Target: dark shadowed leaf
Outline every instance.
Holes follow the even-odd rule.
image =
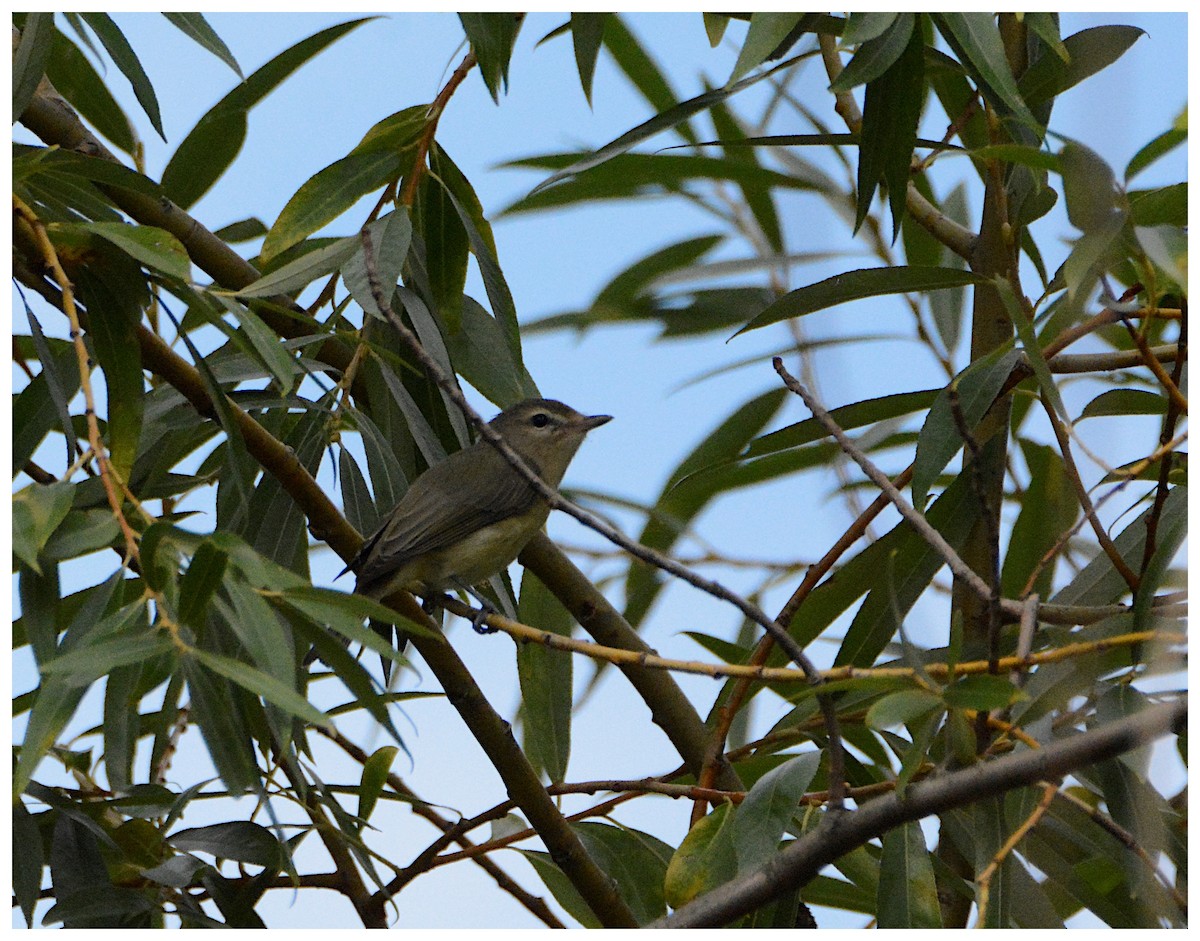
[[[605,13],[571,13],[570,18],[572,36],[576,62],[582,88],[590,106],[592,99],[592,84],[597,60],[605,29],[605,25],[611,14]]]
[[[740,330],[736,335],[794,317],[801,316],[843,303],[869,297],[946,289],[978,283],[981,279],[970,271],[937,267],[895,266],[884,268],[860,269],[843,273],[808,286],[791,291],[769,306]]]
[[[97,12],[79,14],[99,38],[116,65],[129,81],[138,100],[155,130],[165,140],[157,98],[152,85],[137,56],[119,28],[108,14]]]
[[[877,901],[878,928],[942,928],[942,923],[932,860],[919,822],[908,822],[884,834],[880,864],[880,878]]]
[[[524,17],[523,13],[474,13],[458,13],[459,19],[479,63],[480,73],[494,101],[498,103],[501,89],[507,91],[509,66],[517,34]]]
[[[229,66],[240,78],[245,78],[235,58],[223,41],[200,13],[164,12],[166,19],[205,49]]]
[[[1140,28],[1122,25],[1106,25],[1083,30],[1067,38],[1062,44],[1069,57],[1067,61],[1056,55],[1042,56],[1021,76],[1018,87],[1027,104],[1033,106],[1056,96],[1110,65],[1122,56],[1145,32]]]
[[[541,644],[520,644],[517,649],[517,668],[520,683],[524,737],[523,746],[533,766],[546,774],[552,784],[564,781],[570,755],[573,661],[571,654]],[[521,582],[518,617],[521,622],[561,636],[570,636],[574,623],[569,613],[532,572],[525,570]]]

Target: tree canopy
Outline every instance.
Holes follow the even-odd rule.
[[[377,102],[365,134],[319,141],[333,156],[284,186],[320,117],[276,132],[270,218],[209,219],[203,212],[246,162],[254,123],[318,61],[376,24],[360,18],[327,25],[249,70],[201,13],[164,14],[181,49],[195,45],[229,72],[212,105],[179,140],[167,140],[171,104],[131,23],[102,13],[13,16],[13,210],[14,924],[78,927],[315,925],[331,892],[343,925],[411,926],[414,896],[440,893],[441,927],[501,905],[513,924],[602,927],[1021,927],[1186,925],[1187,231],[1186,104],[1119,167],[1059,119],[1088,81],[1154,38],[1119,22],[1066,31],[1058,13],[696,13],[676,16],[458,14],[462,46],[445,71]],[[659,493],[635,500],[616,485],[554,489],[514,462],[582,541],[538,534],[489,585],[488,638],[463,629],[468,597],[367,599],[332,581],[423,470],[484,436],[491,414],[548,388],[536,345],[569,337],[619,337],[579,387],[598,411],[638,367],[632,342],[668,345],[706,404],[686,419],[691,449],[667,453],[679,430],[646,428],[637,454],[589,442],[597,466],[662,474]],[[605,69],[617,73],[644,110],[609,140],[509,157],[483,129],[453,157],[441,126],[480,82],[500,119],[528,92],[509,79],[544,46],[571,50],[557,87],[598,108]],[[646,231],[673,233],[564,310],[530,312],[513,284],[508,222],[538,219],[542,241],[605,238],[588,214],[620,202]],[[637,30],[660,22],[706,35],[712,59],[659,62]],[[481,197],[497,162],[530,184],[505,206]],[[479,871],[469,891],[427,888],[446,869]],[[455,742],[445,769],[415,785],[413,772]],[[1167,69],[1154,79],[1164,98],[1186,97]],[[1117,108],[1094,127],[1098,139],[1121,124]],[[146,158],[152,135],[168,147],[161,165]]]

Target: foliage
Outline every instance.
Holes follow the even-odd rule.
[[[533,321],[518,316],[491,224],[471,182],[435,138],[439,119],[474,68],[502,109],[525,18],[519,14],[461,14],[469,55],[433,102],[386,103],[368,134],[297,189],[271,224],[251,218],[212,233],[187,212],[235,166],[256,106],[366,20],[322,29],[247,75],[201,14],[167,14],[168,21],[235,72],[238,82],[181,140],[158,180],[142,172],[139,123],[163,135],[162,106],[135,48],[108,14],[27,14],[14,17],[13,111],[39,144],[13,143],[14,269],[29,329],[15,336],[13,548],[20,612],[13,625],[21,737],[13,762],[14,899],[28,925],[262,927],[261,903],[272,890],[331,888],[348,897],[363,925],[386,925],[402,895],[457,842],[543,923],[559,924],[547,903],[503,874],[500,848],[539,836],[545,849],[520,847],[561,910],[584,925],[688,924],[794,927],[831,908],[872,917],[880,926],[1060,926],[1081,913],[1115,927],[1186,924],[1186,802],[1138,736],[1062,768],[1065,777],[998,782],[1008,754],[1088,742],[1186,701],[1178,551],[1186,533],[1186,183],[1136,190],[1137,175],[1186,141],[1186,112],[1120,170],[1053,129],[1056,102],[1141,40],[1140,30],[1112,24],[1061,37],[1054,13],[702,14],[711,43],[741,43],[728,79],[682,100],[619,14],[574,14],[543,41],[569,42],[587,101],[602,52],[644,97],[653,115],[597,149],[531,155],[512,164],[541,180],[507,214],[554,213],[607,200],[669,199],[705,213],[709,228],[631,262],[585,306]],[[836,546],[779,545],[775,554],[823,562],[759,567],[752,602],[780,583],[796,589],[783,612],[727,636],[690,632],[715,659],[682,667],[726,677],[711,713],[701,716],[635,633],[664,595],[662,565],[621,554],[611,603],[544,537],[525,551],[515,614],[541,642],[519,649],[522,747],[412,599],[391,607],[311,583],[310,556],[326,545],[347,560],[418,474],[475,433],[434,373],[458,377],[499,408],[537,393],[522,352],[523,335],[642,322],[709,358],[725,339],[770,330],[782,356],[812,373],[827,348],[858,354],[872,336],[814,337],[822,312],[881,297],[908,311],[908,336],[945,371],[941,388],[894,387],[831,411],[844,443],[819,416],[776,428],[783,386],[725,407],[642,515],[641,545],[682,557],[697,518],[723,497],[753,484],[803,480],[846,458],[883,463],[903,493],[877,498]],[[494,810],[458,827],[437,794],[415,794],[400,776],[397,678],[415,648],[503,780]],[[562,652],[579,623],[596,640],[575,650],[617,662],[679,754],[638,782],[571,782],[572,655]],[[583,816],[604,816],[624,799],[663,793],[693,801],[693,824],[652,835],[611,819],[567,823],[550,796],[573,792],[623,791]],[[841,258],[832,277],[798,274],[830,259],[789,245],[783,194],[843,221],[872,260]],[[404,858],[370,820],[381,802],[404,802],[445,835]],[[767,621],[805,648],[822,633],[839,645],[823,685],[798,682]],[[898,808],[879,830],[843,846],[829,824],[843,796],[856,808]],[[217,777],[168,787],[166,771],[196,730]],[[984,787],[909,818],[900,799],[977,772]],[[334,787],[319,776],[313,751],[327,738],[362,769],[358,782]],[[913,641],[914,612],[949,589],[944,648]],[[1094,474],[1077,465],[1082,419],[1110,428]],[[908,500],[914,511],[860,548],[853,543],[883,509]],[[829,93],[809,102],[793,93],[800,73],[822,64]],[[126,115],[109,89],[119,79],[130,83],[142,114]],[[359,715],[388,739],[380,746],[342,732]],[[836,494],[861,510],[861,478],[844,471]],[[769,358],[712,360],[698,382]],[[427,364],[391,325],[387,301],[433,361]],[[184,826],[201,801],[221,808],[218,822]],[[1059,241],[1047,215],[1062,200],[1072,233]],[[320,841],[336,871],[311,866],[306,845]],[[772,730],[746,741],[751,704]],[[316,482],[337,479],[341,511]],[[473,263],[486,297],[465,294]],[[1063,352],[1087,336],[1091,354]]]

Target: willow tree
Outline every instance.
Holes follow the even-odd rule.
[[[609,56],[647,102],[651,116],[595,150],[534,155],[515,164],[542,177],[507,213],[549,213],[610,199],[687,201],[719,228],[639,258],[580,309],[536,320],[516,310],[488,213],[436,133],[463,82],[483,81],[501,109],[523,15],[461,14],[468,50],[433,102],[379,101],[378,122],[288,197],[277,218],[216,226],[191,210],[236,164],[256,105],[362,21],[328,27],[247,74],[200,14],[166,14],[182,33],[228,64],[237,78],[155,173],[143,165],[139,127],[162,129],[158,100],[134,46],[105,13],[14,17],[13,251],[14,295],[28,325],[14,336],[13,553],[17,577],[13,899],[27,921],[75,926],[261,925],[263,899],[300,889],[298,908],[314,912],[323,889],[342,894],[364,925],[405,924],[406,900],[442,865],[477,866],[545,925],[796,926],[825,922],[835,908],[882,926],[1056,926],[1081,913],[1122,928],[1186,923],[1186,793],[1172,752],[1149,744],[1172,734],[1186,760],[1180,548],[1186,529],[1186,182],[1139,190],[1138,174],[1186,140],[1186,113],[1115,170],[1087,144],[1055,133],[1055,107],[1142,38],[1136,28],[1109,24],[1063,37],[1054,13],[707,14],[677,20],[739,49],[734,68],[682,99],[618,14],[573,14],[544,39],[570,44],[588,98],[599,55]],[[368,600],[312,582],[309,557],[328,548],[346,561],[419,472],[479,434],[460,382],[500,408],[537,392],[521,343],[531,331],[599,330],[630,321],[654,323],[711,371],[758,367],[775,387],[733,407],[674,469],[635,538],[542,485],[543,497],[611,541],[604,592],[544,534],[521,553],[519,576],[495,579],[489,625],[514,637],[522,705],[519,743],[455,649],[475,636],[443,630],[468,609],[460,598]],[[819,546],[801,528],[773,556],[817,561],[756,569],[761,589],[735,594],[681,561],[696,519],[729,493],[756,484],[782,515],[793,512],[786,487],[833,467],[850,513],[841,539]],[[504,784],[457,817],[437,793],[414,793],[398,769],[403,666],[415,652]],[[615,665],[675,751],[634,781],[577,781],[568,776],[573,672],[582,657]],[[938,387],[913,389],[896,367],[891,393],[826,408],[810,380],[835,342],[857,352],[869,339],[821,336],[822,311],[856,302],[880,305],[879,322],[908,336],[945,374]],[[727,602],[734,624],[724,635],[691,632],[706,652],[651,651],[638,632],[672,578]],[[845,227],[861,255],[818,280],[787,216],[799,207]],[[678,798],[653,835],[620,823],[620,804]],[[739,363],[724,340],[764,329],[779,335],[778,355]],[[219,777],[178,781],[179,752],[204,747]],[[683,695],[676,670],[723,678],[712,703]],[[396,815],[423,817],[433,836],[416,847],[392,835]],[[940,597],[945,623],[915,639],[913,606]],[[837,643],[832,666],[818,670],[808,651],[819,636]],[[142,113],[125,113],[108,87],[130,82]],[[762,609],[763,591],[784,584],[791,596],[776,614]],[[514,845],[545,886],[510,876]],[[785,402],[812,416],[767,432]],[[333,781],[314,758],[319,748],[344,755]],[[358,739],[343,730],[361,714],[374,730]],[[1075,426],[1110,427],[1087,445]],[[484,296],[464,294],[475,264]],[[750,705],[769,731],[747,732]],[[1050,222],[1065,202],[1068,237]],[[821,72],[816,94],[798,83]]]

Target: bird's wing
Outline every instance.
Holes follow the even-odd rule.
[[[351,566],[356,571],[360,587],[387,575],[412,558],[450,546],[477,530],[530,509],[538,498],[533,488],[487,442],[480,442],[471,448],[456,452],[444,461],[430,468],[417,479],[384,522],[364,543]],[[475,494],[460,485],[459,465],[471,451],[477,451],[469,459],[477,465],[473,474],[490,481],[485,495]]]

